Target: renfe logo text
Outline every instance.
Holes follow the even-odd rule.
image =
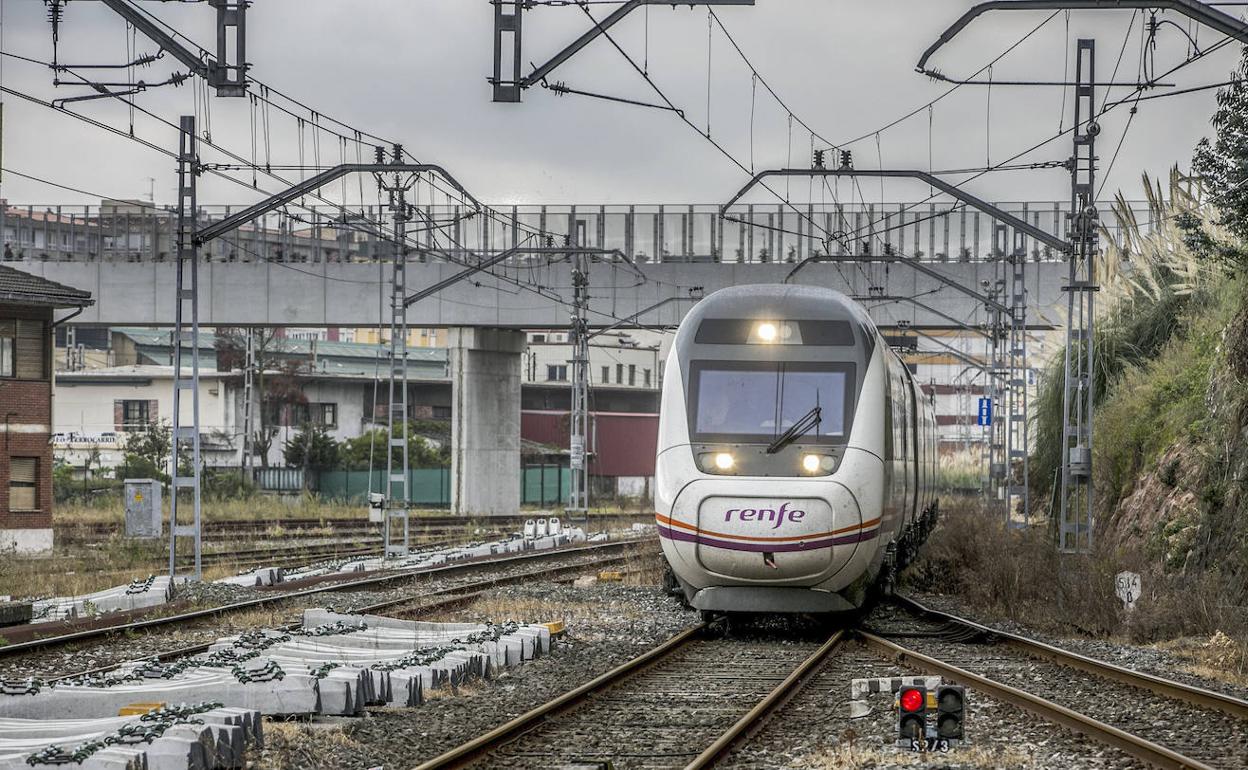
[[[772,529],[780,527],[786,519],[793,522],[801,521],[806,515],[805,511],[798,509],[790,509],[787,502],[781,505],[779,509],[759,508],[728,509],[725,514],[725,522],[730,522],[735,514],[741,522],[751,521],[774,522]]]

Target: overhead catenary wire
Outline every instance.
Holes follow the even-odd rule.
[[[256,98],[265,105],[265,127],[266,169],[271,166],[269,121],[267,108],[272,107],[294,118],[302,120],[302,116],[279,104],[272,98],[274,95],[307,112],[313,117],[319,129],[344,139],[351,140],[345,135],[328,129],[320,124],[322,118],[331,123],[351,132],[358,143],[365,137],[387,146],[393,146],[395,142],[358,128],[338,119],[324,115],[303,102],[251,76],[251,81],[259,87],[259,94]],[[139,6],[139,10],[175,37],[198,49],[202,58],[212,56],[212,51],[144,8]],[[535,230],[492,209],[485,213],[492,219],[514,225],[528,232]],[[210,117],[210,104],[205,101],[205,115]],[[211,142],[210,125],[209,130],[204,137]],[[200,103],[196,101],[197,115]],[[85,82],[85,78],[73,73]],[[416,156],[410,156],[417,162]]]
[[[1184,95],[1230,84],[1239,81],[1233,80],[1222,83],[1209,84],[1154,94],[1143,95],[1146,84],[1138,85],[1131,94],[1124,98],[1106,104],[1094,115],[1097,120],[1116,107],[1129,102],[1139,102]],[[960,187],[990,172],[998,166],[1011,163],[1059,139],[1073,131],[1075,127],[1066,127],[1057,133],[999,162],[992,167],[981,170],[956,185]],[[1228,36],[1223,38],[1217,43],[1175,65],[1165,72],[1158,75],[1153,79],[1164,78],[1188,66],[1233,42],[1233,38]],[[922,200],[903,206],[902,212],[940,196],[933,194]],[[861,232],[863,228],[845,234],[849,237]],[[949,210],[950,214],[962,206],[956,205]],[[871,227],[879,221],[867,223]]]

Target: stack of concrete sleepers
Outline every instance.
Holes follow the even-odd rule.
[[[106,674],[46,685],[37,682],[7,683],[0,690],[0,718],[53,719],[94,719],[112,716],[133,703],[214,702],[276,716],[319,714],[355,715],[369,705],[416,706],[423,702],[426,689],[447,685],[454,686],[468,677],[489,677],[499,668],[519,664],[550,649],[550,631],[543,626],[425,623],[372,616],[343,615],[322,610],[307,610],[302,631],[255,631],[218,641],[207,653],[166,664],[135,661]]]
[[[308,671],[319,677],[320,714],[352,715],[369,705],[417,706],[422,703],[426,689],[455,684],[471,677],[487,678],[502,667],[517,665],[549,649],[549,631],[541,626],[425,623],[372,616],[347,615],[321,610],[306,610],[302,633],[284,634],[269,632],[261,657],[289,672]],[[221,639],[208,653],[233,657],[257,645],[255,636]]]
[[[207,704],[160,709],[142,715],[88,719],[0,719],[0,770],[26,770],[68,766],[90,770],[208,770],[244,767],[246,748],[259,748],[263,742],[262,723],[259,712]]]
[[[32,682],[26,689],[9,687],[0,692],[0,718],[55,719],[93,719],[115,716],[123,709],[135,703],[219,702],[227,706],[257,711],[267,714],[311,714],[320,712],[319,680],[309,673],[283,672],[262,661],[250,660],[229,667],[209,662],[201,667],[193,659],[187,666],[180,662],[171,667],[149,666],[150,674],[128,666],[108,675],[46,685]]]

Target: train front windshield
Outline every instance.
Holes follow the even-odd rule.
[[[803,442],[832,443],[845,440],[850,396],[848,384],[853,382],[853,364],[826,364],[783,362],[694,362],[691,368],[690,408],[692,437],[695,442],[771,442],[819,406],[822,421],[803,438]]]

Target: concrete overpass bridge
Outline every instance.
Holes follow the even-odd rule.
[[[206,262],[200,265],[200,323],[206,326],[374,327],[389,324],[387,265],[355,263],[286,264],[274,262]],[[881,327],[907,325],[935,329],[959,329],[959,322],[974,326],[987,321],[984,304],[954,288],[955,284],[981,293],[1002,275],[999,262],[923,263],[923,273],[902,262],[838,262],[808,264],[792,278],[794,283],[828,287],[863,299]],[[784,282],[794,264],[668,263],[633,266],[617,261],[590,264],[590,324],[600,329],[637,314],[634,326],[654,328],[676,326],[690,306],[690,290],[699,286],[705,294],[727,286]],[[408,311],[408,325],[423,327],[487,327],[517,329],[563,329],[569,325],[568,309],[553,297],[570,297],[572,280],[569,262],[526,266],[518,263],[499,268],[498,273],[542,289],[541,293],[483,273],[414,304]],[[96,304],[74,319],[77,324],[128,326],[171,326],[174,322],[175,262],[30,261],[24,260],[7,264],[51,280],[91,292]],[[1054,261],[1027,264],[1028,326],[1045,329],[1057,325],[1067,267]],[[435,284],[463,270],[459,264],[417,263],[408,267],[408,286],[415,289]]]
[[[476,254],[498,253],[532,240],[531,232],[566,233],[566,243],[605,251],[589,260],[590,325],[601,329],[629,318],[631,327],[675,327],[696,297],[729,286],[785,282],[828,287],[862,299],[880,327],[974,332],[990,319],[986,293],[1007,304],[1008,266],[993,245],[994,220],[967,210],[941,214],[932,207],[810,207],[805,219],[777,207],[742,205],[728,220],[714,207],[512,207],[499,219],[460,220],[455,207],[425,211],[427,221],[450,223],[439,243],[435,227],[417,234],[406,275],[409,291],[434,286],[460,273]],[[454,400],[452,435],[453,509],[466,514],[512,513],[518,506],[520,381],[525,329],[566,329],[569,325],[573,263],[548,248],[541,254],[520,254],[416,303],[407,310],[409,326],[450,328],[450,370]],[[281,214],[265,216],[205,246],[201,253],[199,321],[204,326],[378,327],[389,324],[390,244],[347,226],[332,228]],[[91,293],[96,303],[72,321],[76,324],[171,326],[174,322],[176,274],[172,213],[151,206],[112,204],[78,211],[35,207],[0,207],[5,259],[14,267]],[[1051,250],[1028,238],[1024,266],[1028,328],[1041,331],[1059,326],[1068,266]],[[1061,205],[1019,203],[1016,216],[1054,236],[1065,226]],[[802,226],[821,217],[825,228],[862,235],[829,245]],[[224,210],[204,211],[201,226],[227,215]],[[464,483],[468,468],[481,483]]]
[[[773,203],[732,206],[727,217],[710,205],[602,206],[499,206],[492,216],[465,217],[465,206],[424,206],[415,219],[446,224],[412,233],[410,241],[421,261],[409,267],[408,284],[415,291],[453,276],[461,266],[425,252],[459,255],[496,252],[533,242],[533,233],[554,234],[559,241],[618,253],[590,264],[591,324],[602,327],[700,286],[707,293],[723,286],[783,281],[795,265],[819,251],[842,259],[865,253],[906,255],[933,271],[926,275],[902,263],[846,262],[808,265],[793,279],[797,282],[831,287],[854,296],[908,297],[918,301],[870,302],[882,327],[905,323],[936,329],[984,322],[983,306],[950,284],[984,291],[1004,272],[992,239],[995,220],[983,213],[930,202],[918,204],[809,205],[803,213]],[[308,215],[280,212],[261,216],[201,249],[201,324],[210,325],[374,327],[387,322],[384,263],[393,248],[366,228],[353,229],[340,209],[327,207]],[[97,303],[75,321],[82,324],[171,325],[176,268],[173,212],[151,204],[107,202],[99,206],[0,205],[3,258],[22,269],[92,293]],[[571,296],[571,264],[548,255],[520,254],[493,269],[504,279],[482,274],[419,302],[408,311],[410,324],[431,327],[563,328],[568,324],[567,309],[554,300]],[[1058,254],[1033,238],[1026,238],[1029,325],[1047,328],[1058,322],[1065,268]],[[1061,238],[1065,228],[1065,204],[1042,201],[996,204],[1036,228]],[[677,324],[690,303],[673,301],[637,318],[638,326],[661,327]],[[237,207],[201,207],[200,228],[236,212]],[[849,236],[829,245],[812,225]],[[364,210],[361,216],[380,222],[382,210]],[[515,282],[543,287],[540,293],[521,288]]]

